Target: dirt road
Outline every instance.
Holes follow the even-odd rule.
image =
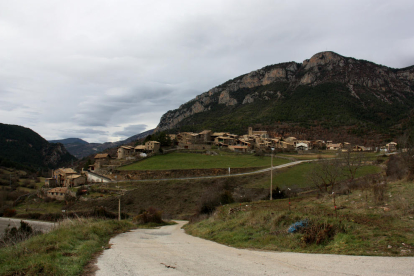
[[[116,275],[384,275],[414,275],[414,258],[370,257],[311,254],[287,253],[258,251],[232,248],[185,234],[184,230],[180,229],[185,222],[180,221],[177,225],[163,227],[159,229],[141,229],[119,235],[111,240],[112,248],[104,251],[97,261],[97,276]]]

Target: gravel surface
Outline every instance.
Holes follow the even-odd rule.
[[[53,229],[53,228],[55,224],[50,222],[48,222],[29,220],[23,219],[24,223],[25,222],[29,224],[35,230],[45,232],[43,233],[48,232]],[[6,218],[1,217],[0,220],[0,235],[2,235],[3,234],[5,229],[10,225],[10,227],[14,227],[19,228],[20,226],[20,222],[22,219],[18,219]]]
[[[181,227],[187,222],[179,221],[177,225],[162,227],[158,229],[139,229],[119,235],[110,240],[111,248],[104,251],[97,261],[98,270],[95,275],[99,276],[130,275],[385,275],[414,275],[414,258],[408,257],[372,257],[314,254],[289,253],[260,251],[233,248],[185,234]]]

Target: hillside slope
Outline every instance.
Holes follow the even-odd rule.
[[[176,109],[163,115],[156,130],[163,131],[198,131],[204,129],[211,129],[219,131],[229,131],[239,134],[245,133],[248,126],[254,126],[267,129],[277,134],[292,135],[307,139],[318,138],[332,139],[332,136],[348,136],[350,140],[363,140],[375,138],[377,142],[394,136],[402,131],[407,123],[411,123],[412,111],[414,107],[414,66],[401,69],[394,69],[362,60],[342,56],[333,52],[321,52],[302,63],[290,62],[271,65],[228,81],[200,95]]]
[[[57,143],[49,143],[42,137],[31,129],[16,125],[0,124],[0,157],[4,162],[9,161],[20,164],[24,166],[36,169],[41,168],[55,168],[76,159],[75,157],[68,153],[63,144]]]

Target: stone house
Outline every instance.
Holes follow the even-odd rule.
[[[72,174],[74,175],[69,175],[65,180],[65,186],[68,187],[75,187],[80,186],[86,184],[87,180],[86,177],[78,174]]]
[[[248,130],[248,136],[257,136],[261,138],[269,138],[267,131],[254,131],[252,127],[249,127]]]
[[[148,141],[145,143],[146,151],[149,152],[153,152],[155,153],[159,151],[160,147],[160,142],[156,141]]]
[[[368,149],[366,147],[362,146],[355,145],[352,149],[352,151],[361,152],[368,151]]]
[[[64,200],[66,195],[68,191],[68,188],[64,187],[57,187],[59,188],[54,188],[47,191],[47,197],[56,199],[57,200]]]
[[[98,154],[94,157],[95,161],[94,165],[94,169],[99,169],[103,167],[104,165],[108,165],[110,164],[111,156],[107,153],[100,153],[102,154]]]
[[[307,150],[309,149],[309,145],[307,143],[299,142],[298,144],[297,142],[295,146],[296,150]]]
[[[144,145],[139,145],[135,147],[135,152],[138,153],[145,153],[146,151],[146,146]]]
[[[199,133],[199,142],[201,143],[208,144],[212,142],[212,137],[211,139],[212,131],[210,130],[205,130]]]
[[[391,142],[387,144],[386,145],[387,152],[395,152],[397,149],[397,143],[393,142]]]
[[[216,137],[214,141],[214,144],[218,146],[227,147],[231,145],[236,145],[236,139],[232,137],[224,136],[218,136],[220,137]]]
[[[246,146],[241,146],[236,145],[232,146],[228,146],[229,149],[233,151],[238,152],[246,153],[248,151],[248,147]]]
[[[331,143],[332,144],[328,144],[327,147],[328,150],[337,150],[342,149],[342,144],[340,143],[335,144]]]
[[[55,178],[57,183],[57,186],[62,187],[65,185],[65,180],[66,180],[68,176],[73,175],[78,173],[74,170],[70,168],[60,168],[58,169],[53,171],[53,178]]]
[[[118,159],[127,159],[128,157],[132,157],[135,151],[134,147],[130,146],[120,146],[117,151]]]
[[[283,149],[290,150],[294,150],[295,148],[294,144],[290,142],[284,141],[280,141],[278,147],[278,148]]]
[[[57,187],[57,180],[54,178],[46,178],[45,181],[45,187]]]

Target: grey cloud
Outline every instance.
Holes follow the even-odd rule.
[[[126,137],[129,137],[140,133],[145,131],[146,130],[148,126],[144,124],[139,124],[137,125],[130,125],[126,127],[121,131],[115,132],[114,135]]]
[[[46,0],[0,1],[0,16],[2,20],[0,30],[0,95],[0,114],[4,123],[12,123],[34,128],[49,139],[56,136],[71,137],[75,134],[98,141],[112,140],[136,131],[133,126],[146,126],[145,130],[155,127],[163,113],[177,108],[197,95],[235,77],[270,64],[289,61],[301,62],[318,52],[328,50],[397,68],[414,65],[414,35],[411,27],[414,23],[414,2],[401,0],[391,2],[383,0],[293,1],[254,0],[202,1],[177,0],[143,1],[88,1],[75,0],[56,3]]]

